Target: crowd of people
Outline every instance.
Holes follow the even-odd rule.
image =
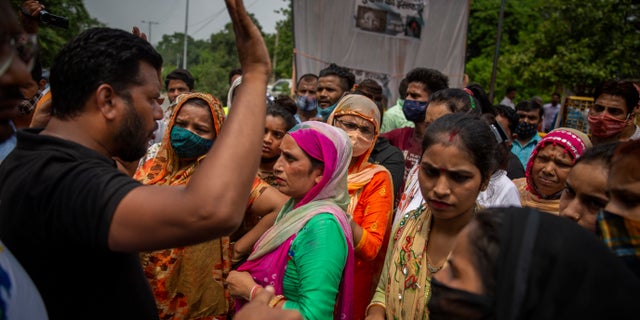
[[[389,107],[381,86],[373,78],[358,81],[350,69],[331,63],[317,73],[299,76],[293,96],[270,97],[265,89],[272,69],[264,40],[240,0],[225,0],[235,34],[240,67],[230,71],[226,106],[210,94],[200,91],[188,70],[176,69],[161,80],[162,58],[137,28],[130,32],[103,27],[89,29],[76,36],[56,55],[45,86],[37,58],[37,28],[30,19],[44,8],[35,0],[24,1],[19,19],[8,0],[0,0],[0,293],[0,313],[4,319],[480,319],[634,318],[639,311],[635,303],[640,283],[640,129],[635,120],[640,110],[640,86],[632,80],[604,80],[594,91],[594,103],[588,112],[589,132],[556,125],[563,96],[554,92],[551,103],[543,104],[539,98],[517,101],[515,87],[508,87],[505,98],[495,106],[478,83],[450,89],[448,76],[437,70],[418,66],[408,72],[398,87],[399,99]]]

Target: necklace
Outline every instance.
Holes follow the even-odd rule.
[[[428,231],[427,229],[427,235],[428,239],[425,245],[424,253],[426,257],[426,267],[430,274],[434,274],[441,270],[451,255],[452,249],[449,253],[442,264],[439,266],[435,267],[431,265],[430,260],[426,246],[428,243],[429,238],[430,234],[430,227]]]
[[[443,268],[444,264],[444,262],[441,266],[437,267],[434,267],[430,264],[428,256],[427,257],[427,267],[428,271],[432,274],[434,274],[441,270]]]

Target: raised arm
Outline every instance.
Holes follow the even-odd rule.
[[[135,252],[184,245],[203,241],[232,233],[242,221],[252,182],[258,167],[265,118],[266,100],[266,86],[271,67],[265,43],[259,31],[247,14],[241,0],[225,0],[231,18],[236,36],[236,44],[243,73],[243,83],[238,89],[234,105],[216,142],[185,188],[152,186],[138,187],[129,192],[118,205],[112,219],[108,237],[109,248],[114,251]]]

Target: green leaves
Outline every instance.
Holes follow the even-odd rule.
[[[507,2],[496,86],[496,98],[500,99],[506,87],[513,85],[519,88],[517,102],[538,94],[547,100],[552,92],[565,90],[571,94],[590,95],[594,87],[604,80],[615,78],[640,78],[640,61],[637,57],[640,50],[640,6],[629,0],[582,1],[578,0],[523,0]],[[473,0],[471,4],[468,39],[467,70],[472,82],[477,82],[488,88],[498,21],[499,0]]]

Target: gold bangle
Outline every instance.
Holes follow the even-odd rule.
[[[286,300],[284,296],[282,295],[276,295],[269,301],[268,306],[272,308],[275,308],[277,304],[281,301]]]

